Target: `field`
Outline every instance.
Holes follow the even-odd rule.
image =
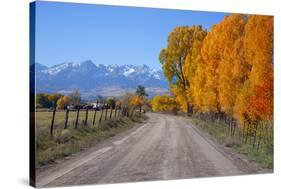
[[[50,127],[52,118],[52,112],[48,111],[43,111],[41,112],[37,112],[36,115],[36,125],[40,128]],[[54,128],[56,129],[60,129],[60,127],[64,128],[64,123],[66,114],[65,111],[57,111],[55,117]],[[74,127],[77,113],[76,111],[70,111],[69,113],[68,124],[70,127]],[[85,120],[85,116],[86,112],[85,110],[81,110],[79,114],[79,126],[82,126],[82,122]],[[91,125],[92,127],[93,116],[94,118],[94,113],[93,111],[89,111],[88,114],[88,126]],[[101,115],[101,111],[97,111],[96,114],[96,121],[95,125],[97,125],[98,119],[99,121]],[[103,119],[105,118],[103,114]]]
[[[78,124],[76,129],[75,125],[77,113],[76,111],[69,111],[68,125],[67,129],[64,129],[65,123],[66,111],[60,111],[56,112],[55,116],[54,125],[53,136],[50,135],[50,129],[52,117],[53,112],[41,111],[36,112],[36,166],[39,167],[43,165],[47,164],[55,160],[78,152],[84,149],[94,145],[101,141],[118,133],[133,127],[138,123],[141,123],[145,118],[144,116],[140,116],[126,117],[121,116],[116,113],[116,118],[114,110],[112,113],[112,117],[113,118],[109,119],[110,115],[110,110],[108,110],[107,115],[107,120],[105,120],[105,116],[106,112],[104,110],[102,119],[100,125],[99,122],[102,113],[99,111],[96,112],[96,120],[93,126],[94,110],[88,112],[88,120],[87,125],[84,125],[85,118],[86,114],[86,110],[81,110],[79,114],[79,119]]]

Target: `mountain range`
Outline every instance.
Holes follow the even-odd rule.
[[[151,96],[158,94],[168,93],[168,84],[163,74],[162,70],[155,70],[146,65],[120,65],[114,64],[110,65],[96,64],[89,60],[79,63],[67,62],[49,67],[38,63],[32,64],[30,68],[31,72],[35,72],[35,74],[30,74],[35,76],[36,88],[36,93],[57,93],[68,94],[75,90],[79,90],[83,99],[88,100],[94,99],[99,95],[106,97],[109,96],[113,96],[117,97],[123,95],[127,92],[134,92],[137,86],[141,85],[145,86],[147,93]]]

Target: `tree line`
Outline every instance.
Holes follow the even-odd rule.
[[[65,109],[67,105],[68,106],[70,105],[74,105],[74,106],[83,104],[81,101],[81,96],[80,91],[76,90],[69,94],[70,95],[66,95],[55,93],[42,93],[36,94],[36,107],[39,108],[48,108]],[[138,85],[134,94],[127,93],[123,96],[118,98],[112,97],[107,97],[105,98],[100,95],[97,96],[97,102],[96,104],[100,103],[105,104],[109,107],[111,108],[115,108],[115,106],[119,106],[123,105],[129,107],[139,108],[140,111],[142,111],[142,107],[147,104],[147,100],[146,98],[148,95],[145,90],[145,87],[141,85]],[[86,105],[90,102],[85,102],[84,105]]]
[[[81,102],[81,95],[79,91],[77,90],[74,91],[68,95],[66,95],[55,93],[49,93],[51,94],[46,93],[42,93],[36,94],[36,108],[54,108],[63,109],[65,106],[70,105],[79,105]]]
[[[226,119],[237,122],[242,128],[245,123],[254,127],[261,122],[273,123],[273,16],[233,14],[225,17],[221,22],[216,24],[208,31],[203,29],[201,25],[195,26],[187,26],[177,27],[169,34],[167,46],[160,51],[159,58],[165,76],[168,81],[172,97],[164,96],[157,96],[151,101],[152,109],[156,110],[162,107],[166,110],[170,111],[177,104],[180,111],[184,112],[188,115],[197,115],[204,116],[208,115],[212,120]],[[163,100],[166,104],[164,107]]]
[[[92,124],[93,126],[97,121],[99,124],[104,120],[120,117],[121,116],[132,117],[137,115],[140,116],[142,112],[146,113],[145,112],[144,106],[148,104],[146,97],[148,96],[145,90],[144,86],[139,85],[136,89],[135,93],[127,93],[121,97],[118,98],[112,97],[103,98],[100,94],[95,101],[97,106],[93,108],[92,107],[90,102],[81,102],[81,96],[78,90],[73,92],[68,95],[56,94],[51,94],[41,93],[36,95],[36,108],[52,108],[52,116],[50,128],[50,133],[52,137],[55,124],[56,115],[57,109],[65,109],[65,116],[64,129],[68,129],[68,121],[70,109],[74,112],[76,112],[76,119],[74,123],[76,129],[78,127],[79,115],[81,108],[85,109],[85,118],[82,125],[87,126],[88,122],[88,116],[89,110],[94,108],[94,114]],[[101,111],[100,115],[99,120],[96,120],[97,111]],[[68,105],[74,105],[74,108],[67,108]]]

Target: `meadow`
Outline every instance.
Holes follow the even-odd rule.
[[[37,168],[50,163],[57,159],[65,157],[95,145],[99,142],[116,135],[116,134],[131,128],[144,121],[146,116],[137,114],[133,116],[122,116],[120,113],[118,117],[117,111],[115,116],[115,111],[112,111],[111,120],[110,117],[110,109],[107,113],[107,119],[105,119],[106,112],[104,110],[101,123],[99,123],[102,114],[101,111],[96,111],[96,120],[93,126],[94,110],[88,110],[88,120],[87,125],[84,125],[86,114],[86,110],[80,110],[77,128],[75,126],[77,111],[69,111],[68,124],[68,128],[64,130],[66,113],[65,111],[57,111],[55,115],[53,135],[50,135],[50,129],[53,112],[47,111],[37,111],[35,121],[36,119],[36,166]]]

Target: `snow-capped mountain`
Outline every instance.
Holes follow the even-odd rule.
[[[31,72],[35,71],[36,85],[36,92],[56,92],[67,93],[77,89],[85,96],[85,95],[94,97],[95,95],[110,96],[118,96],[123,94],[126,92],[134,90],[139,85],[144,85],[151,96],[160,93],[166,93],[168,90],[168,84],[161,70],[156,70],[152,69],[146,65],[119,65],[113,64],[111,65],[95,64],[90,60],[79,63],[68,62],[48,67],[38,63],[31,65]]]

